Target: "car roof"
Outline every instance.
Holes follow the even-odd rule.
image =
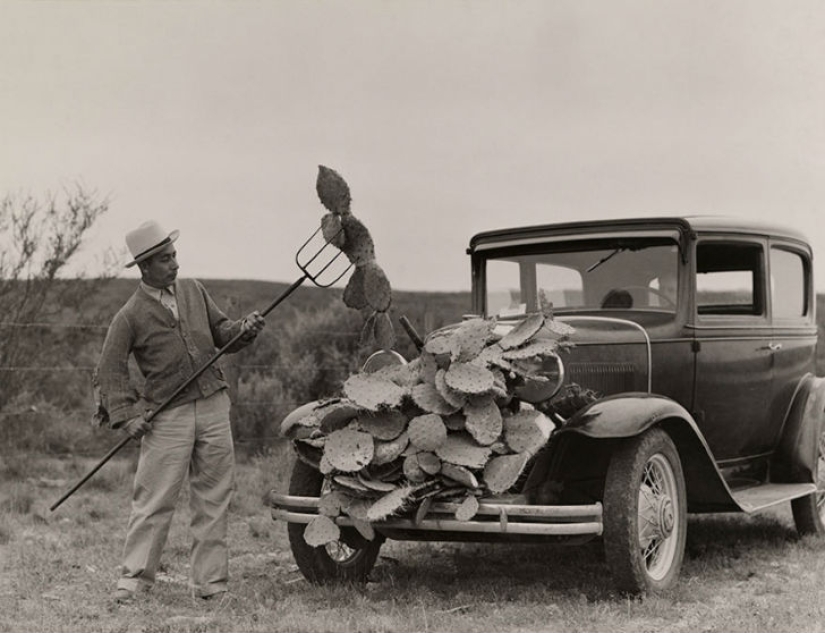
[[[515,227],[480,232],[471,237],[469,252],[473,252],[478,246],[494,244],[500,241],[518,241],[535,242],[547,237],[556,237],[566,235],[579,235],[596,232],[606,234],[631,230],[676,230],[684,237],[706,234],[735,234],[783,238],[799,242],[807,246],[808,241],[804,234],[797,230],[781,224],[739,217],[718,215],[687,215],[685,216],[596,220]]]

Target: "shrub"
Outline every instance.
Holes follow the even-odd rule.
[[[297,406],[309,401],[332,396],[339,390],[342,383],[362,363],[365,352],[358,346],[362,317],[337,301],[314,310],[307,311],[274,332],[269,327],[255,344],[243,352],[238,364],[249,368],[238,381],[238,393],[236,397],[235,436],[238,444],[254,453],[267,448],[278,436],[280,422],[284,416]]]
[[[4,446],[9,454],[17,450],[32,451],[61,454],[72,453],[80,449],[84,452],[103,450],[111,441],[111,434],[101,432],[91,426],[83,411],[67,412],[42,396],[35,395],[28,391],[22,391],[17,393],[11,402],[0,411],[0,446]]]
[[[15,372],[15,391],[0,406],[0,447],[9,454],[18,449],[62,454],[79,453],[89,456],[103,455],[120,437],[106,429],[94,429],[89,423],[93,410],[90,370],[96,364],[108,322],[135,289],[135,280],[106,278],[98,280],[55,280],[55,284],[65,286],[47,309],[55,316],[54,325],[22,328],[13,332],[31,350],[41,350],[16,362],[26,369],[34,367],[39,370]],[[342,304],[339,289],[301,288],[267,318],[268,324],[255,344],[222,359],[233,391],[233,430],[239,452],[255,454],[274,446],[282,419],[299,404],[336,395],[343,381],[362,364],[371,351],[358,345],[364,316]],[[427,293],[397,293],[391,310],[398,339],[397,350],[410,359],[418,354],[396,319],[399,314],[408,315],[420,334],[460,317],[459,305],[466,303],[466,295]],[[266,304],[283,284],[224,280],[207,283],[217,303],[234,319]],[[85,297],[82,310],[71,297]],[[2,372],[0,382],[8,377]]]
[[[29,514],[35,502],[35,497],[30,484],[19,482],[15,482],[8,486],[7,494],[0,504],[0,510],[9,513],[22,515]]]

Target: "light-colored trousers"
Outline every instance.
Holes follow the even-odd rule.
[[[142,585],[151,585],[154,581],[179,495],[188,470],[190,489],[191,534],[190,581],[194,596],[207,596],[227,589],[228,576],[227,515],[234,484],[234,453],[229,417],[230,403],[227,390],[223,389],[208,397],[158,413],[153,420],[152,430],[142,437],[139,462],[134,482],[132,507],[124,550],[121,576],[117,587],[135,591]]]

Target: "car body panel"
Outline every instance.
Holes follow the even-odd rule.
[[[720,477],[733,485],[768,483],[770,460],[781,441],[784,424],[804,375],[814,372],[816,329],[810,247],[802,234],[779,224],[712,216],[681,217],[577,222],[487,231],[473,236],[468,251],[472,258],[474,312],[490,318],[495,299],[490,293],[489,259],[520,261],[521,303],[517,297],[498,316],[504,321],[518,318],[518,310],[543,309],[542,290],[534,300],[528,284],[541,284],[541,275],[533,269],[549,256],[556,265],[574,269],[585,284],[571,304],[558,290],[552,297],[555,317],[575,327],[572,349],[563,356],[567,384],[576,383],[610,397],[629,392],[644,391],[670,398],[681,407]],[[634,296],[632,306],[597,305],[592,298],[613,284],[643,285],[655,272],[633,262],[633,257],[644,251],[645,239],[652,245],[672,243],[678,249],[677,300],[673,309],[656,309],[654,300]],[[616,428],[576,421],[578,432],[592,432],[605,437],[645,428],[646,405],[634,396],[628,401],[640,409],[623,431],[620,420],[612,421]],[[785,309],[780,298],[774,306],[772,294],[780,295],[787,281],[804,286],[790,299],[804,302],[797,312],[774,319]],[[701,284],[746,278],[745,299]],[[641,336],[630,327],[610,327],[598,320],[606,317],[635,324],[645,332]],[[617,262],[627,251],[627,265],[623,269]],[[587,248],[594,250],[587,268]],[[665,260],[648,261],[651,267]]]
[[[401,540],[561,541],[575,543],[602,535],[608,541],[610,527],[622,524],[613,508],[632,506],[645,495],[667,503],[655,506],[664,519],[675,500],[692,512],[757,512],[781,502],[822,494],[825,489],[825,379],[815,377],[817,334],[811,248],[803,234],[780,224],[713,216],[687,216],[575,222],[511,228],[479,233],[470,239],[473,314],[464,317],[496,318],[495,331],[502,335],[538,311],[574,328],[553,362],[563,386],[580,388],[591,399],[564,415],[553,409],[554,395],[545,402],[507,397],[511,412],[535,405],[557,424],[516,485],[503,495],[481,496],[479,513],[469,521],[457,521],[455,505],[443,504],[409,517],[390,517],[374,523],[378,535]],[[676,454],[685,492],[669,498],[652,494],[646,483],[636,490],[609,480],[618,455],[646,443],[651,457]],[[292,522],[309,523],[318,512],[318,499],[273,495],[273,516]],[[316,403],[310,403],[290,414],[282,423],[282,431],[300,424]],[[654,523],[665,532],[670,529],[664,520]],[[334,520],[341,525],[351,525],[343,515]],[[629,550],[639,546],[631,532]]]

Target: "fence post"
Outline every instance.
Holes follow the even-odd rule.
[[[239,373],[238,363],[234,354],[228,354],[221,359],[223,363],[224,368],[228,385],[231,404],[230,411],[230,422],[233,428],[237,428],[237,419],[238,415],[237,408],[235,404],[238,398],[239,384]],[[235,320],[240,319],[240,304],[238,296],[234,295],[229,295],[226,299],[226,313],[229,318]]]
[[[423,335],[427,334],[435,329],[435,314],[431,308],[430,304],[426,303],[424,311],[424,330]]]

